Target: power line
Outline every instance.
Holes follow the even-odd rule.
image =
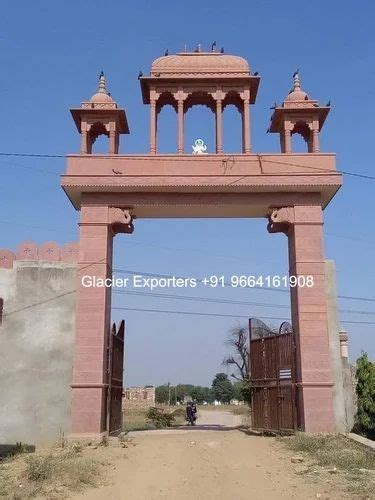
[[[236,315],[232,314],[210,313],[199,312],[187,311],[173,310],[151,309],[138,308],[118,307],[112,307],[113,310],[125,310],[139,312],[151,312],[171,314],[194,315],[203,316],[218,317],[241,318],[245,318],[249,319],[249,315]],[[290,318],[275,317],[267,316],[259,316],[263,319],[273,320],[290,321]]]
[[[183,279],[190,279],[185,276],[176,276],[165,274],[152,273],[139,271],[135,271],[122,269],[114,269],[113,272],[116,273],[120,273],[134,275],[140,275],[150,277],[164,278],[166,279],[170,278]],[[266,288],[257,285],[253,287],[247,286],[237,288],[248,288],[253,289],[251,288],[270,291],[276,292],[289,293],[289,290],[285,290],[277,288]],[[198,278],[190,277],[196,279],[197,283],[202,283],[204,278]],[[222,284],[226,287],[232,287],[231,283],[225,282]],[[220,288],[221,286],[215,288]]]
[[[152,298],[161,298],[171,300],[181,300],[208,303],[229,304],[247,306],[263,307],[285,309],[290,309],[289,305],[281,304],[247,301],[239,301],[228,299],[217,299],[205,297],[171,294],[128,290],[123,290],[114,288],[112,293],[139,296],[144,296]],[[368,315],[375,315],[375,312],[369,311],[346,309],[339,309],[338,312],[342,313]]]
[[[114,288],[113,293],[130,295],[141,296],[147,296],[153,298],[160,298],[178,300],[194,301],[198,302],[209,303],[213,303],[228,304],[249,306],[281,308],[286,309],[290,309],[289,305],[275,304],[256,302],[239,301],[228,299],[217,299],[205,297],[199,297],[183,295],[170,294],[150,292],[132,291],[118,289]]]
[[[124,310],[146,312],[155,312],[175,314],[196,315],[204,316],[221,317],[243,318],[247,318],[250,316],[213,313],[207,313],[170,310],[150,309],[119,307],[112,307],[113,310]],[[39,302],[30,304],[19,309],[8,312],[4,314],[4,317],[12,315],[23,311],[52,301],[65,296],[75,293],[78,289],[74,289]],[[341,323],[350,324],[358,324],[375,325],[375,322],[342,320]],[[263,316],[258,316],[263,319],[282,320],[282,321],[289,320],[289,318]],[[216,302],[220,299],[208,299],[201,297],[198,298],[194,297],[194,299],[197,299],[203,302]],[[81,269],[84,269],[90,267],[95,264],[94,262]],[[261,306],[261,303],[249,303],[249,305],[256,305]],[[365,311],[355,311],[357,313],[367,314]],[[262,307],[271,306],[271,304],[263,304]],[[276,305],[273,307],[287,307],[282,305]],[[153,295],[163,296],[168,294],[155,294]],[[152,295],[146,292],[142,292],[146,295]],[[181,298],[177,296],[170,297],[171,298]],[[128,293],[125,290],[121,293]],[[114,289],[118,293],[122,292]],[[101,259],[98,263],[104,261]],[[354,313],[354,311],[346,311]],[[138,291],[138,294],[143,293]],[[137,292],[132,292],[136,294]]]
[[[364,179],[369,180],[375,180],[375,176],[365,175],[367,174],[361,174],[344,170],[327,171],[328,170],[313,166],[282,162],[274,160],[267,158],[267,162],[271,163],[315,170],[321,172],[334,174],[337,173],[350,176]],[[28,153],[0,152],[0,156],[7,157],[14,157],[47,158],[66,158],[68,155],[56,154]],[[94,155],[93,158],[106,159],[121,159],[123,155]],[[248,175],[244,175],[228,184],[233,184],[240,181]],[[260,163],[263,156],[262,154],[257,154]]]
[[[118,307],[112,307],[113,310],[124,310],[136,312],[164,313],[166,314],[189,315],[205,316],[214,317],[221,317],[236,318],[249,319],[249,315],[234,315],[230,314],[210,313],[187,311],[173,310],[151,309],[140,308]],[[375,322],[357,321],[341,321],[341,323],[346,324],[358,324],[375,325]],[[290,321],[290,318],[277,317],[265,316],[260,316],[261,319],[276,320],[286,321]]]
[[[185,276],[176,276],[165,274],[154,273],[139,271],[120,269],[114,269],[113,272],[133,275],[140,275],[149,277],[168,278],[174,278],[189,279]],[[278,292],[285,293],[291,293],[288,289],[275,288],[267,287],[262,287],[257,285],[252,287],[248,286],[240,287],[237,288],[245,288],[256,289],[266,291]],[[343,295],[336,296],[341,299],[371,302],[375,302],[375,298],[349,296]],[[232,287],[231,283],[227,282],[224,282],[224,286]],[[204,278],[195,278],[197,282],[201,283]]]

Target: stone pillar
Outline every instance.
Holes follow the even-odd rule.
[[[315,126],[312,131],[312,151],[313,153],[317,153],[320,151],[319,138],[319,132],[317,127]]]
[[[116,147],[116,134],[115,130],[110,130],[109,135],[109,154],[114,155],[112,154],[117,154]]]
[[[243,153],[248,154],[249,154],[251,150],[250,141],[250,127],[249,106],[249,99],[244,99],[243,102],[243,118],[242,122],[243,130]]]
[[[71,418],[73,435],[94,435],[98,436],[106,431],[106,399],[108,386],[107,381],[107,343],[110,326],[111,289],[106,287],[85,287],[82,283],[83,276],[87,276],[105,279],[112,277],[112,230],[108,223],[108,206],[88,206],[82,205],[81,212],[77,294],[76,299],[76,327],[75,348],[73,372]]]
[[[183,155],[184,151],[184,102],[181,98],[178,101],[178,153]]]
[[[281,208],[273,210],[268,228],[270,232],[284,232],[288,235],[289,257],[289,270],[290,276],[312,276],[313,286],[291,287],[291,300],[293,329],[296,335],[297,381],[297,406],[299,418],[298,426],[307,432],[331,432],[335,430],[333,409],[332,382],[329,347],[327,328],[327,314],[323,249],[322,209],[320,205]]]
[[[222,122],[222,99],[217,97],[216,102],[216,116],[215,114],[216,120],[216,153],[220,154],[223,153],[223,143]]]
[[[291,143],[291,131],[289,128],[285,128],[284,131],[284,153],[290,153],[292,152]]]
[[[347,359],[349,358],[348,347],[348,335],[346,331],[342,329],[339,332],[340,349],[340,353],[341,357]]]
[[[345,432],[351,432],[355,422],[356,406],[355,398],[356,399],[352,373],[349,357],[348,341],[349,337],[347,332],[342,329],[339,331],[340,351],[342,366],[343,390],[345,413],[346,420],[345,421],[346,427]]]
[[[309,135],[307,139],[305,139],[307,144],[307,149],[309,153],[312,153],[313,151],[313,133],[311,129]]]
[[[156,99],[152,99],[150,102],[150,153],[152,154],[156,154],[156,146],[157,140],[156,136],[157,130],[156,119],[157,121],[156,106]]]
[[[82,122],[81,127],[81,154],[87,154],[88,152],[88,137],[87,124],[86,122]]]

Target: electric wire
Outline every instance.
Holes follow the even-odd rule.
[[[241,301],[229,299],[218,299],[206,297],[162,293],[152,292],[146,292],[130,290],[124,290],[116,288],[113,288],[113,293],[137,296],[144,296],[154,298],[161,298],[171,300],[181,300],[205,303],[209,303],[228,304],[244,306],[251,306],[268,308],[279,309],[290,309],[290,305],[282,304],[247,301]],[[371,315],[375,315],[375,311],[368,311],[348,309],[339,309],[338,312],[348,314]]]
[[[309,165],[305,165],[281,162],[267,158],[267,162],[271,163],[300,168],[315,170],[322,173],[341,174],[364,179],[369,180],[375,180],[375,176],[372,176],[344,170],[337,170],[331,171]],[[0,157],[46,158],[66,158],[70,155],[55,154],[33,153],[0,152]],[[123,158],[123,155],[104,155],[101,154],[96,156],[92,156],[91,159],[105,159],[118,160]],[[229,185],[239,181],[248,176],[247,174],[228,184]],[[258,158],[264,158],[264,155],[258,154]],[[143,155],[147,157],[147,153]],[[270,175],[276,175],[274,173]],[[143,156],[142,154],[138,156]]]

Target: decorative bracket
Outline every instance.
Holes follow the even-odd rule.
[[[269,221],[267,227],[268,232],[271,233],[284,232],[282,233],[288,234],[290,227],[295,221],[294,211],[293,207],[284,207],[282,208],[273,208],[271,213],[268,219]]]
[[[133,233],[134,229],[133,222],[133,217],[130,212],[130,209],[115,207],[109,207],[108,222],[111,227],[114,234],[125,233]]]

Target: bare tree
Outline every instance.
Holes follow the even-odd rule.
[[[222,364],[228,367],[233,367],[235,371],[230,376],[239,381],[249,381],[249,348],[248,329],[245,327],[240,325],[231,329],[225,342],[225,344],[231,347],[232,353],[225,357]]]

